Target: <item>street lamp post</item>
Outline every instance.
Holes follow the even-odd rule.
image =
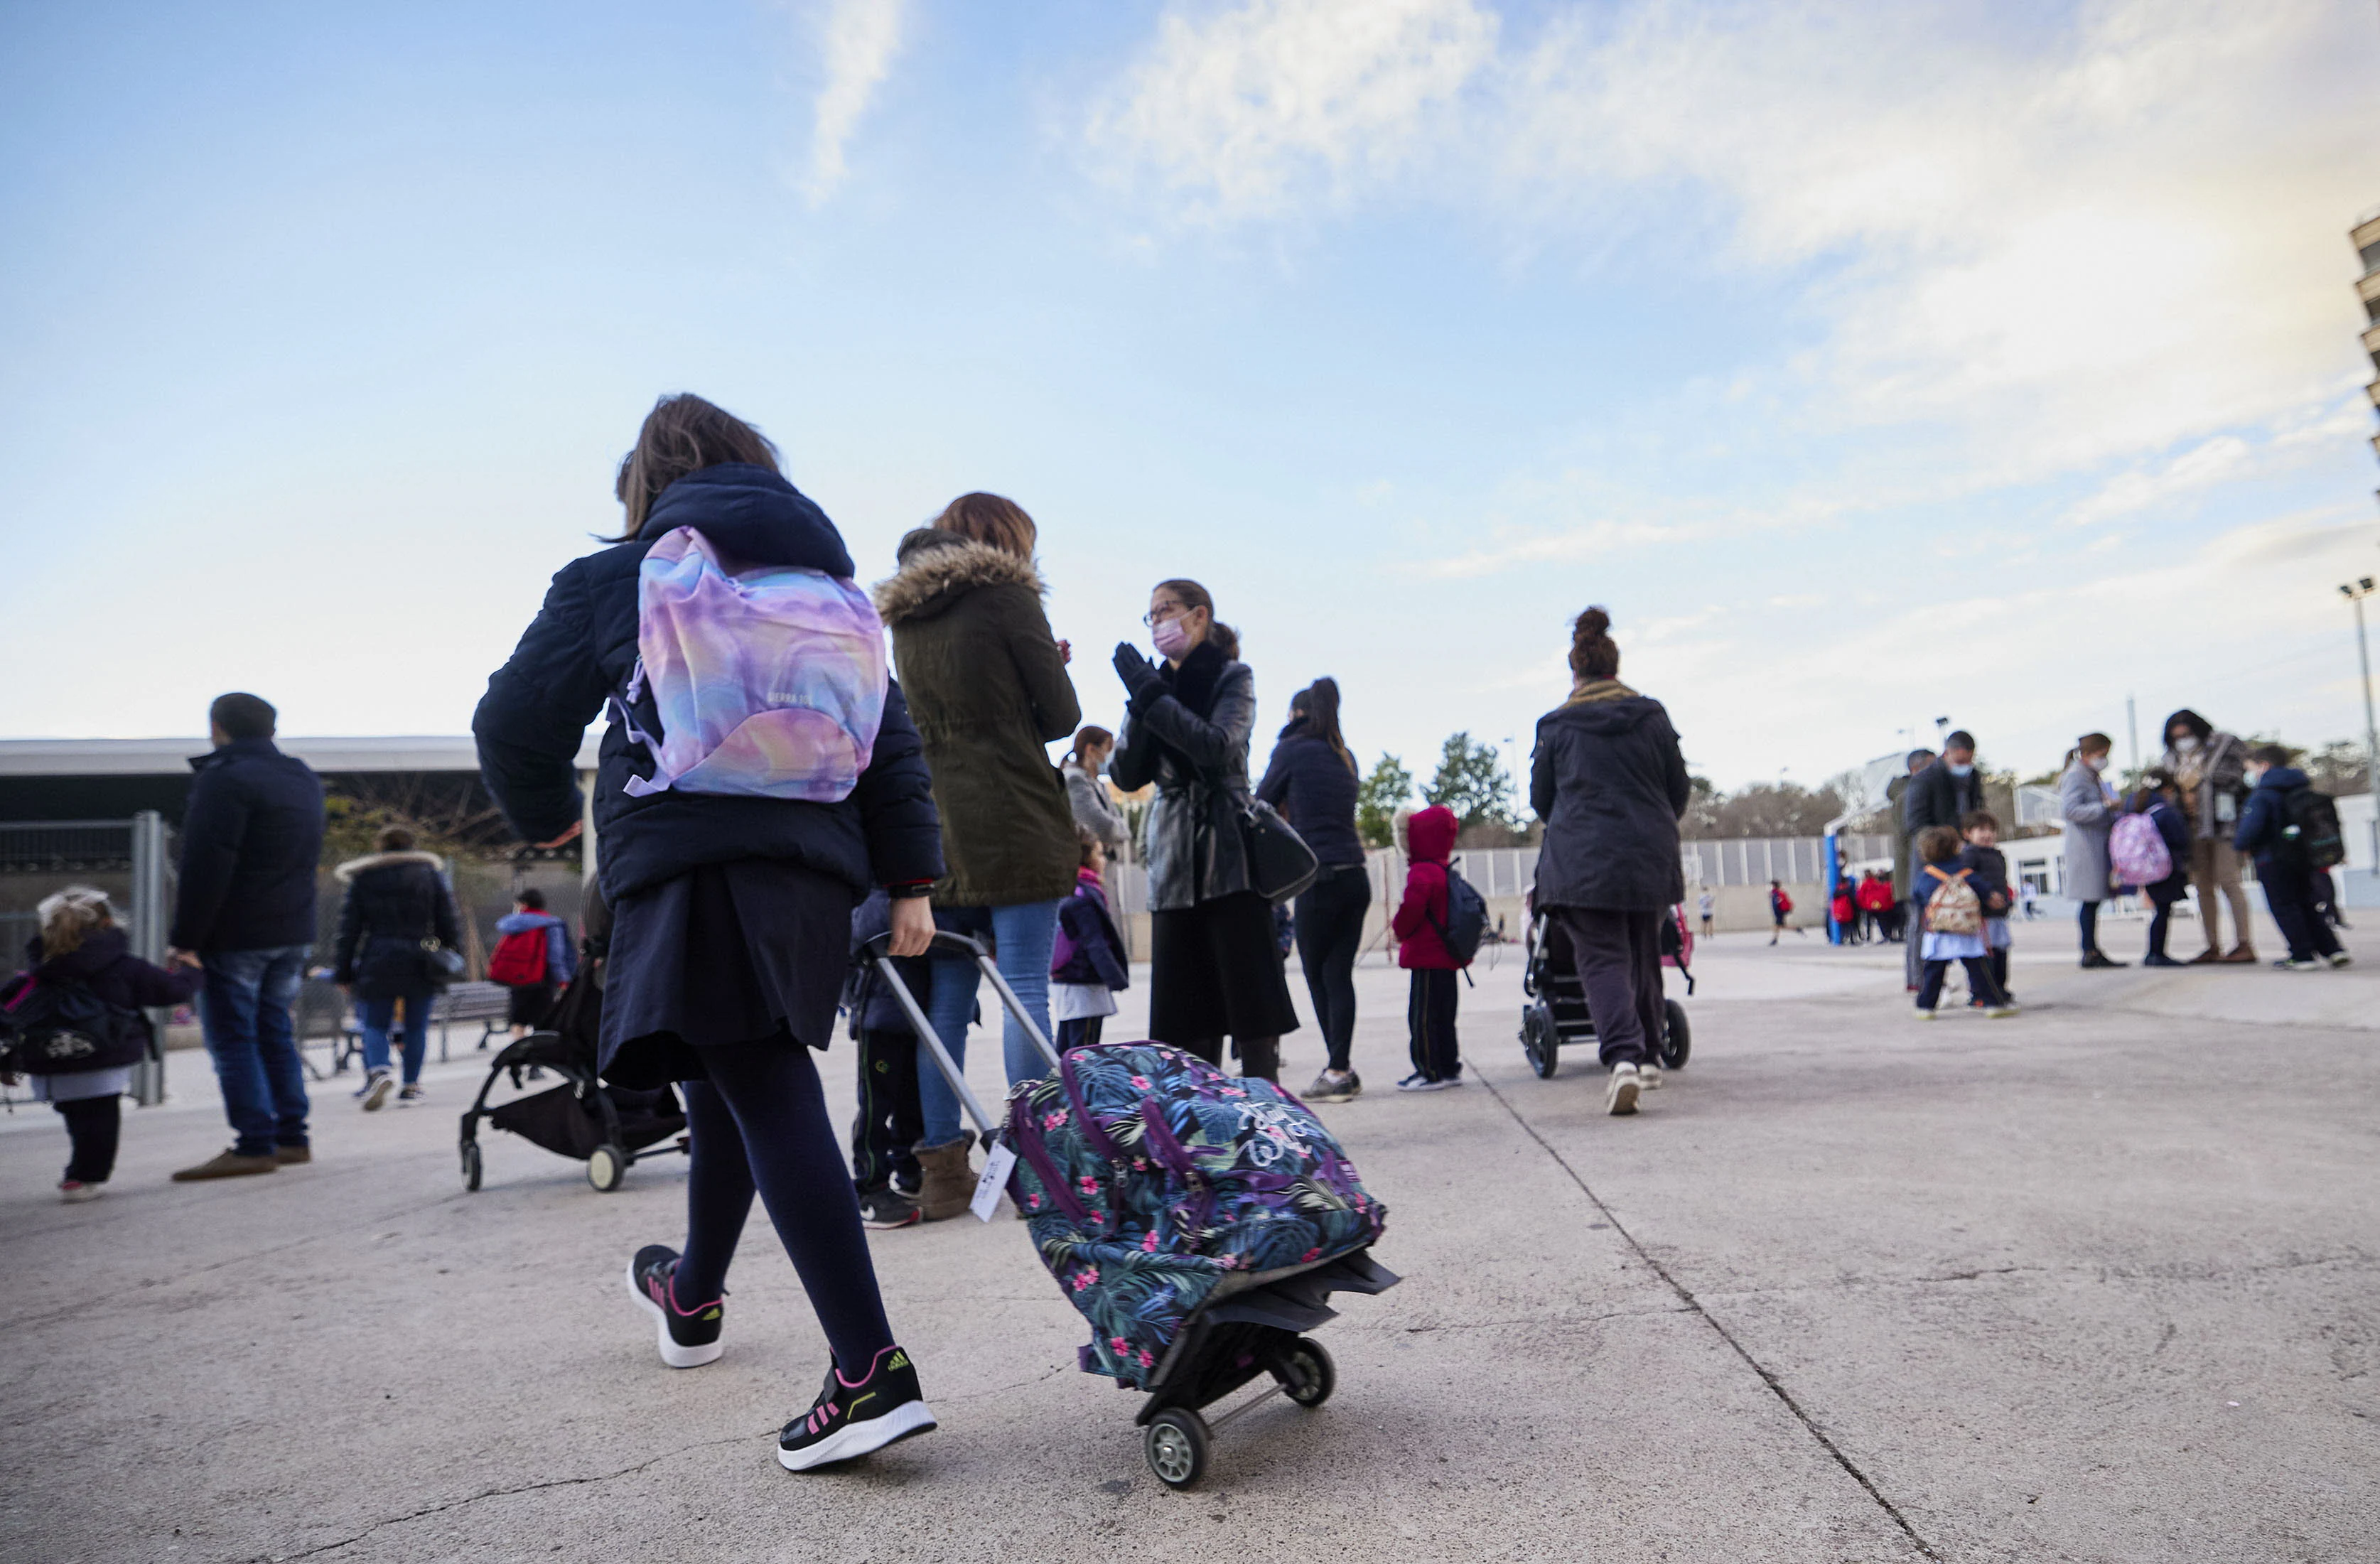
[[[2338,589],[2354,606],[2363,701],[2366,713],[2366,731],[2368,790],[2374,803],[2374,818],[2372,823],[2373,874],[2380,878],[2380,725],[2375,725],[2374,697],[2362,600],[2375,592],[2374,577],[2366,576],[2350,585],[2342,584]]]

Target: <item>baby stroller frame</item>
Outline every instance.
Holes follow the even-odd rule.
[[[1557,1073],[1561,1046],[1592,1042],[1597,1034],[1575,965],[1556,966],[1544,915],[1533,915],[1525,938],[1524,991],[1527,1000],[1518,1035],[1525,1055],[1537,1076],[1548,1080]],[[1684,1068],[1691,1052],[1691,1026],[1684,1009],[1676,1000],[1665,998],[1663,1035],[1654,1049],[1655,1061],[1666,1071]],[[1665,939],[1663,965],[1675,965],[1686,977],[1690,995],[1694,982],[1682,933],[1673,952]],[[1682,910],[1673,908],[1665,915],[1679,930]]]
[[[1378,1293],[1400,1279],[1372,1260],[1367,1249],[1311,1264],[1228,1279],[1184,1321],[1157,1369],[1135,1424],[1143,1429],[1144,1456],[1152,1473],[1170,1487],[1185,1490],[1199,1482],[1208,1465],[1213,1431],[1281,1393],[1303,1408],[1321,1406],[1335,1389],[1335,1364],[1326,1349],[1304,1334],[1336,1315],[1324,1301],[1334,1291]],[[856,958],[880,974],[989,1147],[1002,1134],[972,1092],[888,956],[890,935],[880,935],[863,946]],[[1055,1072],[1062,1061],[979,943],[965,935],[938,930],[932,947],[971,959]],[[1200,1412],[1264,1375],[1274,1381],[1265,1391],[1209,1423]]]

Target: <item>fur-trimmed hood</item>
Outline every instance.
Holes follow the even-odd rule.
[[[403,851],[376,853],[340,864],[334,870],[335,877],[343,883],[351,883],[357,876],[369,870],[409,865],[420,865],[435,872],[443,868],[443,860],[436,855],[422,851]]]
[[[874,604],[886,625],[941,613],[965,594],[980,587],[1022,586],[1042,597],[1048,590],[1033,561],[948,531],[928,527],[915,529],[904,537],[897,548],[898,574],[873,588]]]

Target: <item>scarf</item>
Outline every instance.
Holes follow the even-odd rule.
[[[1639,693],[1614,678],[1591,680],[1577,684],[1563,704],[1568,706],[1633,697]]]

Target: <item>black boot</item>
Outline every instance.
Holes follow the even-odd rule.
[[[1235,1039],[1244,1075],[1260,1077],[1278,1085],[1280,1060],[1278,1037]]]

